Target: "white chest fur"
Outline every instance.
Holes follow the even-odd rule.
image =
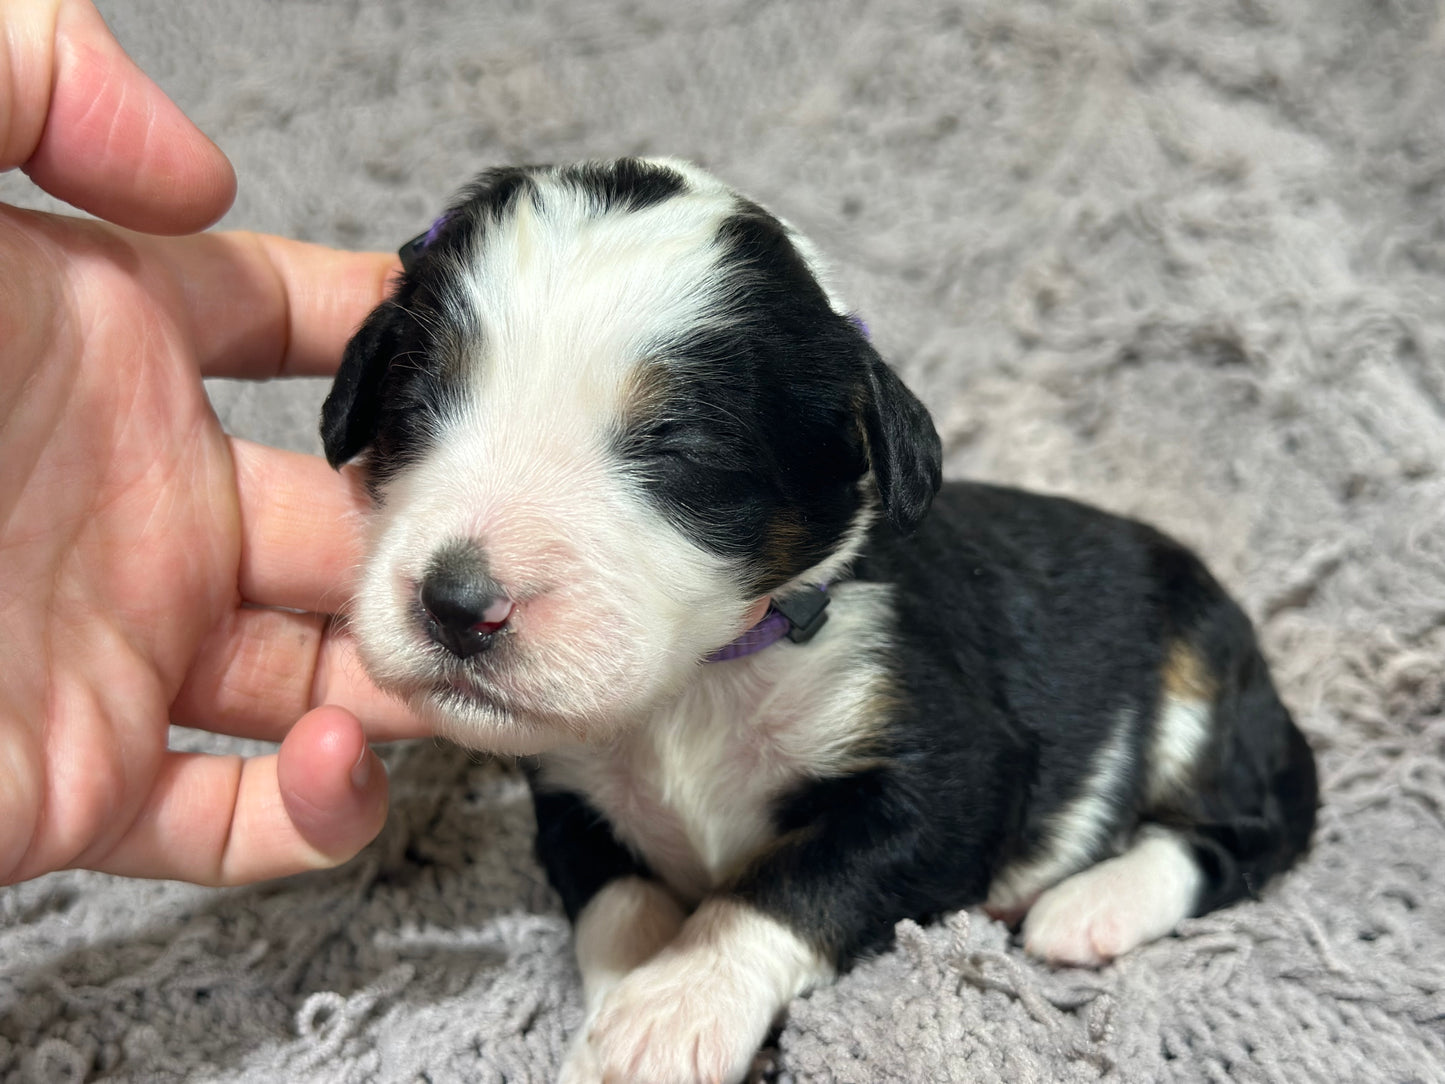
[[[773,837],[772,805],[779,795],[805,780],[839,774],[858,764],[887,707],[891,681],[885,658],[891,607],[886,586],[849,582],[834,588],[829,623],[805,646],[783,642],[744,659],[701,665],[696,681],[679,696],[618,739],[603,745],[575,745],[545,755],[541,775],[545,785],[581,794],[608,819],[617,837],[637,852],[681,897],[694,902],[737,873]]]

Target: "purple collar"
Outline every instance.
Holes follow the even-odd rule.
[[[712,663],[728,661],[752,655],[785,638],[795,643],[804,643],[812,638],[827,620],[826,609],[830,600],[827,594],[827,585],[820,585],[812,590],[782,600],[773,599],[764,617],[734,640],[708,655],[704,661]]]

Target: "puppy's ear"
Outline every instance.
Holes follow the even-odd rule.
[[[332,388],[322,408],[321,433],[326,458],[333,468],[338,468],[369,445],[375,435],[383,382],[390,363],[397,354],[404,314],[396,304],[389,300],[375,308],[347,345]]]
[[[941,442],[928,411],[871,347],[866,347],[868,397],[861,407],[861,420],[867,440],[869,460],[889,523],[902,534],[909,534],[923,518],[941,484]]]

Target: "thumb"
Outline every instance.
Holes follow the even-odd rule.
[[[332,705],[308,711],[292,728],[276,754],[248,758],[168,751],[146,804],[120,838],[97,860],[83,854],[75,864],[126,876],[178,879],[208,884],[239,884],[337,865],[355,854],[378,834],[386,817],[388,784],[383,764],[367,747],[359,720],[349,712]]]
[[[325,705],[304,715],[283,741],[276,761],[276,783],[292,828],[317,855],[322,865],[334,865],[351,857],[378,835],[387,812],[387,784],[384,766],[368,747],[359,721],[349,711]]]
[[[216,220],[230,205],[235,193],[235,175],[226,157],[127,56],[89,0],[51,0],[39,3],[0,1],[0,170],[18,165],[45,191],[101,218],[140,231],[168,234],[194,232]]]

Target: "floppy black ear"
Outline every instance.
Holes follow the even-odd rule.
[[[332,388],[322,408],[321,433],[326,458],[333,468],[340,467],[370,444],[375,435],[383,382],[389,365],[397,353],[404,314],[391,300],[375,308],[347,345]]]
[[[941,484],[941,442],[928,410],[871,348],[866,349],[869,397],[862,407],[862,420],[867,439],[870,463],[888,520],[899,533],[908,534],[921,522]]]

